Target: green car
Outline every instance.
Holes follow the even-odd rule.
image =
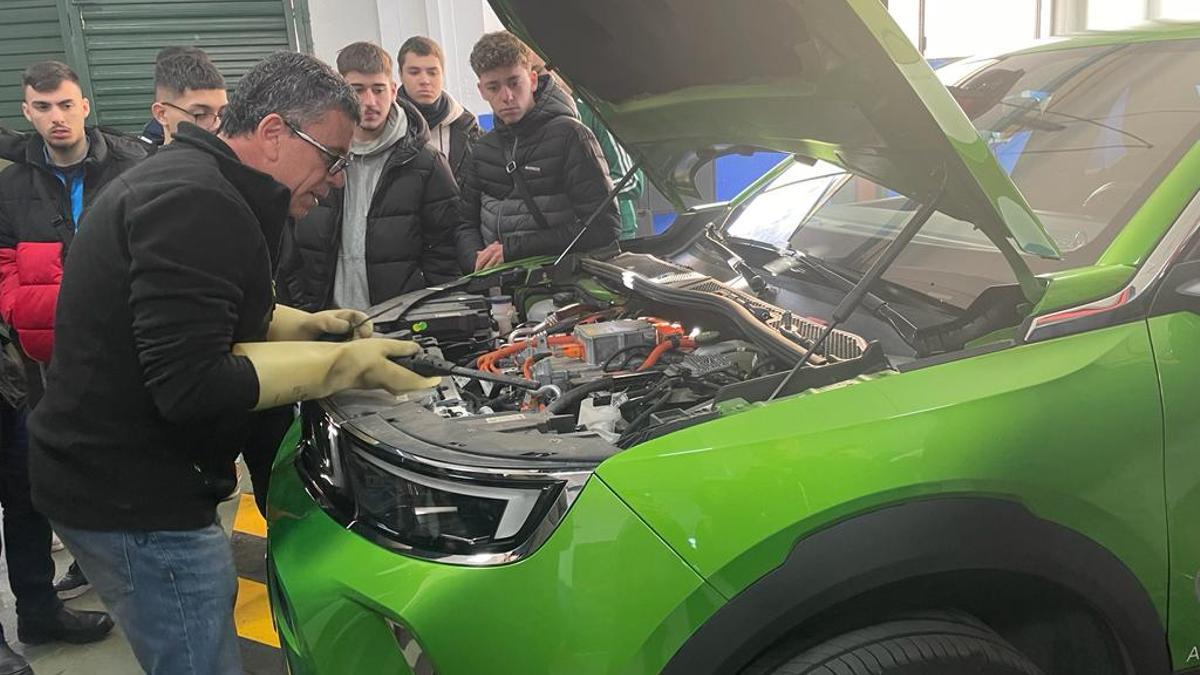
[[[682,215],[665,234],[554,260],[529,260],[398,298],[378,308],[377,331],[424,344],[428,369],[442,359],[468,368],[433,389],[398,396],[352,391],[302,407],[301,421],[275,461],[270,497],[270,585],[277,626],[292,673],[540,674],[651,673],[1149,675],[1200,670],[1200,26],[1175,25],[1083,36],[933,72],[877,0],[591,0],[493,0],[501,20],[545,56],[596,110]],[[763,149],[786,152],[790,158],[730,203],[698,205],[697,168],[719,156]]]

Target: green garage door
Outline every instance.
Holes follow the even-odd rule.
[[[21,112],[20,105],[23,95],[20,79],[22,71],[31,63],[45,59],[67,60],[58,9],[56,0],[0,0],[0,126],[11,128],[25,129],[30,128]]]
[[[232,88],[240,77],[258,60],[275,51],[302,48],[310,52],[307,40],[298,36],[292,0],[58,0],[66,9],[73,37],[70,43],[72,62],[81,68],[81,75],[87,83],[97,123],[129,131],[138,131],[149,117],[148,109],[154,99],[153,80],[154,58],[159,49],[173,45],[194,45],[205,49],[215,61]],[[15,0],[0,0],[1,6]]]

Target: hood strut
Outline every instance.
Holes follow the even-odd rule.
[[[925,201],[908,221],[897,236],[838,304],[822,332],[788,374],[775,389],[767,400],[773,400],[781,394],[805,365],[814,353],[822,347],[836,327],[848,319],[866,296],[870,288],[890,267],[899,255],[936,211],[939,201],[944,193],[945,175],[943,171],[942,180],[943,188],[935,195]]]
[[[628,171],[612,189],[609,193],[583,223],[579,232],[565,248],[554,262],[554,266],[559,265],[562,261],[573,249],[592,224],[603,211],[625,187],[641,167],[640,161],[635,161]],[[513,173],[515,179],[519,173]]]

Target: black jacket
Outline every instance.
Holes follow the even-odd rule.
[[[39,362],[48,362],[53,345],[53,309],[63,262],[76,230],[69,191],[56,176],[46,158],[44,140],[38,135],[7,132],[0,137],[0,156],[15,163],[0,172],[0,316],[16,330],[24,351]],[[145,158],[149,150],[145,144],[116,132],[89,127],[86,132],[89,143],[83,174],[83,213],[87,212],[101,190],[117,176]]]
[[[538,255],[558,255],[572,241],[589,215],[603,203],[604,208],[575,248],[580,251],[603,247],[617,240],[622,229],[615,199],[608,197],[612,187],[606,163],[594,134],[578,120],[571,100],[549,75],[539,78],[534,108],[512,127],[497,119],[495,128],[474,145],[464,180],[462,215],[464,226],[460,231],[459,252],[464,264],[473,267],[475,252],[498,239],[502,244],[506,262]],[[540,227],[505,167],[512,156],[534,201],[544,215],[548,228]]]
[[[9,129],[5,127],[0,127],[0,160],[6,160],[9,162],[21,161],[25,155],[25,146],[31,134],[27,132],[20,132]]]
[[[156,119],[152,118],[144,124],[140,139],[144,142],[156,147],[164,144],[165,139],[163,127]]]
[[[483,133],[474,114],[464,108],[461,113],[449,124],[450,138],[450,146],[447,155],[452,171],[456,177],[460,175],[475,143],[482,137]]]
[[[216,137],[185,122],[171,145],[120,177],[99,198],[86,217],[69,255],[58,304],[56,351],[48,373],[47,393],[30,418],[31,451],[30,466],[34,505],[51,520],[82,529],[126,530],[197,529],[214,523],[217,501],[234,486],[233,462],[242,446],[259,392],[257,375],[249,359],[231,353],[232,344],[265,340],[274,305],[270,253],[286,217],[290,192],[272,178],[242,164],[232,150]]]
[[[427,145],[429,134],[427,125],[415,107],[405,99],[397,102],[409,120],[406,134],[394,145],[378,181],[367,216],[366,245],[368,292],[373,305],[407,292],[460,277],[463,272],[456,259],[456,229],[460,224],[457,208],[458,189],[444,155]],[[325,205],[317,206],[285,234],[277,285],[281,303],[313,312],[332,307],[333,288],[342,239],[342,211],[344,203],[342,191],[333,190]]]

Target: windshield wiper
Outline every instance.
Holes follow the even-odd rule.
[[[737,240],[732,241],[722,236],[721,241],[726,249],[735,244],[769,251],[792,263],[802,265],[822,278],[827,286],[846,292],[852,290],[860,277],[851,275],[835,268],[819,258],[794,249],[786,245],[779,248],[769,247],[756,242]],[[871,313],[889,325],[908,346],[915,348],[918,328],[914,323],[875,292],[868,291],[863,300],[863,306]],[[788,271],[796,271],[790,267]]]
[[[873,291],[867,290],[862,301],[863,306],[872,314],[892,327],[898,336],[910,347],[915,347],[915,340],[918,327],[904,315],[893,307],[888,302]],[[828,266],[824,261],[800,251],[789,248],[784,255],[789,261],[802,265],[818,275],[840,290],[848,292],[854,289],[857,281]]]
[[[896,237],[835,308],[828,322],[818,337],[792,369],[782,380],[767,400],[772,400],[780,395],[807,363],[814,353],[823,346],[835,328],[849,318],[866,297],[871,286],[878,281],[934,213],[944,191],[945,177],[944,172],[941,178],[942,186],[936,195],[926,201],[907,222]]]
[[[769,290],[769,286],[765,280],[754,271],[752,267],[731,248],[716,224],[711,222],[705,226],[705,237],[729,257],[723,260],[731,270],[743,278],[755,295],[761,297]]]

